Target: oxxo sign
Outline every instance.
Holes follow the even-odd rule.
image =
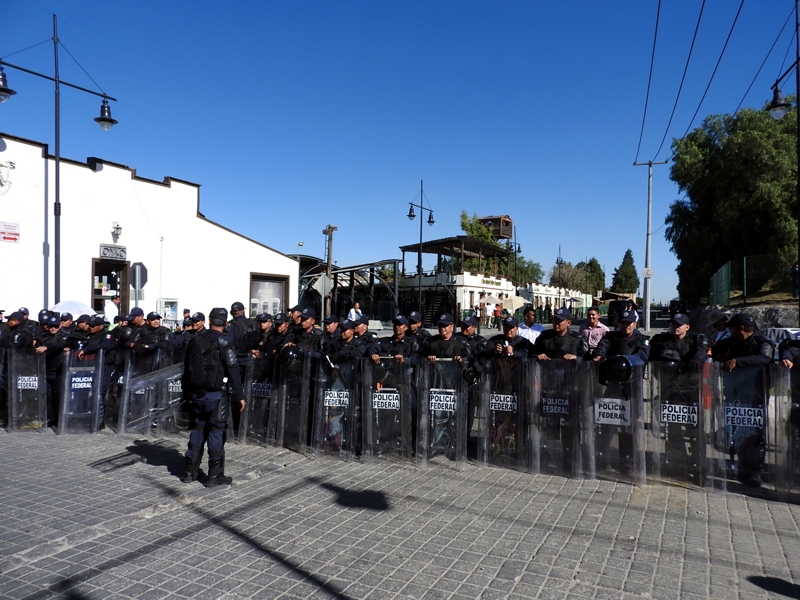
[[[100,259],[117,260],[127,260],[127,254],[126,247],[122,246],[100,244]]]

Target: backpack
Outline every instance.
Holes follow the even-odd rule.
[[[242,357],[247,355],[249,351],[256,348],[258,344],[260,335],[256,323],[249,319],[238,318],[231,321],[231,325],[238,330],[234,336],[234,349],[237,357]]]
[[[197,334],[189,345],[187,361],[189,369],[188,380],[192,387],[198,388],[207,391],[217,391],[222,389],[225,374],[220,353],[219,341],[216,336],[212,336]]]

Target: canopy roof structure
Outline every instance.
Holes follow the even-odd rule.
[[[421,249],[423,254],[435,254],[444,256],[457,257],[461,259],[468,258],[480,258],[495,257],[508,258],[514,252],[503,247],[468,236],[456,236],[424,242],[420,244],[412,244],[400,247],[401,252],[417,252]]]

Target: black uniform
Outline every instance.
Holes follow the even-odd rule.
[[[568,331],[564,336],[559,336],[555,330],[551,329],[543,332],[536,338],[533,347],[533,354],[537,356],[543,354],[552,359],[560,359],[567,355],[572,355],[582,358],[588,351],[588,344],[584,337],[573,331]]]
[[[505,346],[509,346],[513,348],[512,358],[523,359],[527,359],[532,346],[528,340],[518,335],[510,339],[506,336],[502,334],[498,334],[489,339],[484,355],[487,358],[494,358],[498,356],[495,352],[496,343]]]
[[[305,352],[317,353],[317,356],[324,351],[325,345],[325,339],[321,330],[313,328],[309,332],[305,332],[302,328],[298,331],[292,332],[290,327],[290,331],[286,336],[284,343],[292,343]]]
[[[650,342],[649,360],[652,362],[656,361],[689,363],[697,365],[701,364],[707,359],[708,341],[705,335],[688,333],[680,340],[667,331],[654,335]]]
[[[204,445],[208,446],[209,460],[208,486],[231,482],[224,475],[224,433],[230,412],[230,400],[227,396],[223,377],[227,377],[227,385],[234,400],[242,399],[243,395],[236,355],[228,339],[217,330],[209,329],[196,334],[187,348],[182,383],[182,389],[187,399],[191,400],[193,411],[193,425],[186,454],[186,473],[182,481],[189,482],[198,480]]]
[[[649,337],[636,330],[629,337],[625,337],[621,331],[616,330],[607,332],[600,341],[594,351],[592,356],[599,356],[604,357],[623,355],[633,355],[639,357],[643,363],[647,362],[650,350],[650,344]]]
[[[138,364],[146,371],[152,371],[165,366],[156,363],[158,350],[163,350],[165,354],[171,352],[171,331],[165,326],[152,327],[148,325],[140,328],[134,333],[130,343],[136,355],[139,359]]]
[[[461,339],[454,335],[451,336],[449,340],[445,340],[440,333],[435,335],[424,338],[420,352],[423,357],[434,356],[438,358],[470,357],[470,350],[468,345]]]
[[[392,357],[400,355],[404,357],[404,363],[413,366],[417,364],[418,360],[419,345],[416,336],[410,336],[406,333],[401,339],[397,339],[396,336],[387,337],[380,340],[381,353]]]

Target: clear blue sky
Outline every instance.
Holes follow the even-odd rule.
[[[0,57],[30,69],[53,73],[52,43],[10,55],[52,36],[52,14],[58,13],[60,40],[108,94],[120,100],[111,106],[119,125],[106,134],[93,123],[100,100],[78,91],[62,91],[62,155],[81,160],[92,155],[135,168],[140,175],[160,180],[167,175],[201,184],[201,210],[210,218],[290,255],[303,240],[305,254],[324,255],[323,229],[329,223],[338,226],[333,256],[340,266],[400,256],[398,246],[418,241],[419,224],[404,217],[424,179],[426,201],[435,211],[436,225],[423,228],[426,240],[458,235],[460,212],[511,215],[525,256],[550,270],[559,252],[572,263],[594,256],[605,266],[608,281],[629,247],[640,272],[644,265],[647,186],[647,167],[633,167],[641,127],[657,1],[497,2],[310,2],[66,2],[28,0],[0,5]],[[683,92],[664,150],[655,156],[673,106],[701,1],[664,1],[646,125],[639,160],[667,160],[671,139],[683,135],[700,100],[740,3],[731,0],[708,0]],[[748,1],[695,125],[706,115],[734,111],[794,5],[791,0]],[[53,142],[52,83],[6,68],[15,97],[0,107],[0,131],[44,142]],[[758,108],[771,97],[769,86],[793,59],[792,20],[744,103]],[[653,299],[666,301],[676,295],[676,261],[660,230],[653,237]],[[653,230],[661,228],[670,203],[680,197],[666,166],[654,167]],[[94,85],[64,51],[60,52],[62,79],[88,87]]]

